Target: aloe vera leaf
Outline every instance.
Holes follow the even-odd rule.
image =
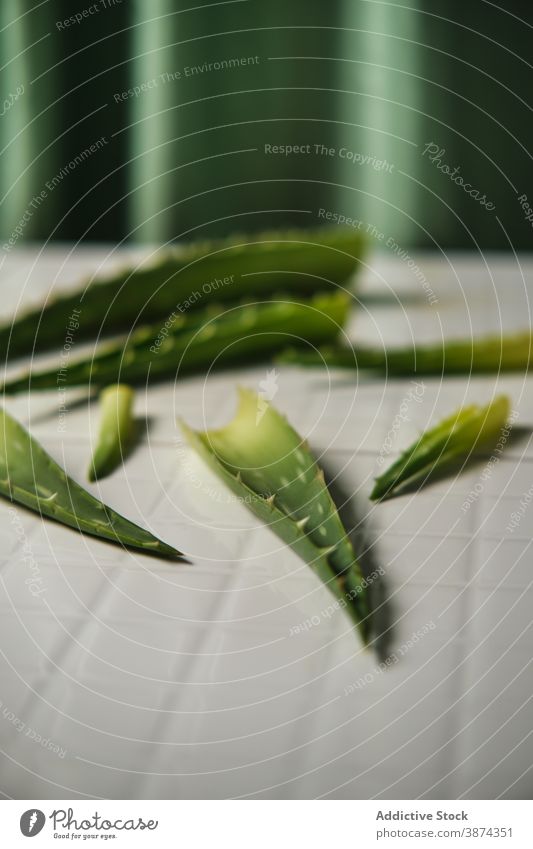
[[[370,617],[363,576],[352,546],[324,480],[324,476],[306,444],[277,410],[252,391],[240,389],[237,413],[232,421],[220,430],[196,432],[181,421],[183,433],[190,444],[243,502],[306,562],[330,589],[350,615],[367,643],[370,631]]]
[[[144,552],[166,557],[180,557],[180,552],[120,515],[91,495],[67,475],[61,467],[48,455],[37,441],[14,419],[0,407],[0,495],[25,506],[43,516],[50,518],[84,533],[125,546],[139,549]]]
[[[101,409],[101,420],[98,438],[88,472],[88,477],[91,482],[100,479],[111,473],[115,468],[121,464],[134,439],[135,433],[135,422],[132,414],[134,399],[134,392],[132,388],[124,384],[114,384],[103,390],[100,395]]]
[[[529,331],[514,335],[491,336],[477,340],[459,340],[433,345],[386,349],[366,347],[324,347],[315,352],[287,348],[276,360],[281,363],[309,366],[324,365],[333,368],[373,369],[394,376],[491,373],[510,371],[526,371],[533,367],[533,338]]]
[[[98,348],[94,356],[70,362],[61,383],[62,387],[89,384],[103,386],[116,382],[138,383],[150,378],[170,378],[207,369],[216,361],[217,365],[248,362],[252,359],[273,354],[283,345],[284,339],[298,337],[304,342],[316,344],[335,338],[347,317],[350,299],[345,293],[337,292],[314,296],[304,303],[288,300],[284,295],[274,296],[267,302],[229,306],[225,311],[208,309],[199,314],[186,314],[178,316],[168,335],[161,341],[159,325],[140,328],[123,341],[107,343]],[[39,372],[28,372],[4,385],[3,390],[9,393],[27,389],[41,389],[58,388],[58,368]],[[155,350],[157,340],[162,342]]]
[[[461,467],[473,454],[495,447],[509,418],[510,402],[507,396],[499,396],[486,406],[470,405],[459,410],[436,426],[422,433],[418,440],[412,445],[380,476],[375,481],[375,485],[370,496],[372,500],[385,500],[399,493],[405,488],[412,488],[429,480],[433,477]]]
[[[0,354],[4,359],[63,345],[70,316],[77,310],[74,334],[76,341],[108,333],[129,332],[134,325],[164,320],[184,302],[192,311],[214,301],[268,298],[273,291],[280,290],[306,295],[343,282],[352,274],[362,254],[364,243],[360,234],[351,230],[323,228],[316,230],[293,230],[247,235],[236,235],[227,239],[192,243],[188,246],[161,249],[152,265],[127,267],[103,280],[84,281],[78,291],[53,298],[41,309],[35,309],[0,327]]]

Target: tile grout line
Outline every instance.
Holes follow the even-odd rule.
[[[460,605],[460,620],[462,624],[469,623],[463,628],[461,639],[457,641],[459,650],[461,656],[460,669],[457,674],[455,691],[456,709],[453,715],[455,724],[452,751],[460,756],[452,758],[453,764],[461,763],[462,757],[460,735],[465,726],[464,718],[471,698],[463,695],[468,691],[468,678],[467,671],[472,661],[472,657],[467,658],[470,644],[468,637],[473,633],[471,618],[474,614],[473,609],[473,593],[475,589],[474,576],[481,572],[473,565],[480,559],[480,535],[476,532],[479,524],[481,514],[480,507],[483,501],[483,494],[474,504],[469,516],[471,542],[466,549],[466,580]],[[452,781],[456,791],[464,778],[464,768],[462,765]],[[453,792],[456,799],[459,793]]]

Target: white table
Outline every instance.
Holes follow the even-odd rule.
[[[512,533],[506,527],[532,482],[532,382],[521,375],[426,381],[421,402],[408,401],[408,419],[394,435],[393,457],[418,431],[468,400],[488,401],[496,390],[510,393],[519,426],[474,504],[465,512],[461,507],[483,472],[479,465],[417,493],[376,507],[367,500],[383,443],[411,382],[356,379],[356,375],[282,369],[275,401],[335,473],[362,522],[374,561],[384,569],[386,608],[393,624],[391,649],[398,659],[383,673],[374,653],[362,649],[345,616],[323,617],[332,597],[303,563],[229,495],[199,462],[177,449],[177,415],[197,426],[222,424],[233,415],[236,382],[257,388],[267,366],[156,386],[137,398],[137,413],[151,416],[149,433],[125,467],[91,489],[115,508],[190,554],[191,565],[174,564],[123,552],[0,502],[0,702],[1,790],[16,798],[312,798],[484,798],[530,798],[533,786],[532,671],[533,552],[531,544],[533,505]],[[490,331],[521,329],[531,323],[532,257],[418,254],[415,261],[439,299],[431,305],[418,277],[405,260],[378,253],[360,278],[363,302],[349,330],[366,342],[382,334],[389,344]],[[3,314],[9,315],[19,300],[36,301],[53,287],[67,287],[103,262],[111,266],[131,252],[58,246],[44,251],[28,247],[8,256],[0,270]],[[91,433],[97,425],[97,408],[71,404],[65,433],[58,433],[57,392],[10,397],[6,404],[76,479],[84,481]],[[26,579],[38,576],[43,592],[33,597]],[[319,618],[319,624],[293,634],[296,625]],[[417,631],[428,632],[405,648]]]

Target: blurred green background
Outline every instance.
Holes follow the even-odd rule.
[[[2,104],[0,124],[2,194],[0,218],[2,240],[127,240],[156,242],[286,225],[309,227],[320,224],[320,209],[355,218],[404,246],[529,249],[532,231],[522,196],[533,204],[533,169],[530,151],[532,3],[509,0],[503,9],[486,0],[395,3],[370,0],[200,2],[196,0],[98,0],[92,2],[1,0]],[[303,145],[302,151],[287,155],[265,152],[265,145]],[[424,151],[430,143],[441,152],[434,163]],[[462,175],[475,197],[452,179]]]

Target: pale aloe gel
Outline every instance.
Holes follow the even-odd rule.
[[[196,432],[181,424],[188,441],[254,513],[299,554],[329,587],[349,613],[367,642],[369,635],[369,613],[364,579],[352,546],[324,480],[323,472],[317,465],[307,445],[279,412],[252,391],[240,389],[237,416],[225,427],[216,431]]]

